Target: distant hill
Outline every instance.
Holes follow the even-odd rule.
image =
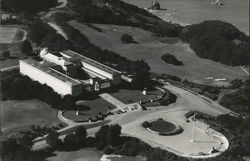
[[[94,23],[111,24],[129,26],[139,27],[152,32],[156,34],[161,36],[178,37],[182,27],[179,25],[166,22],[154,15],[145,10],[119,0],[68,0],[68,3],[67,7],[74,11],[75,14],[74,17],[77,17],[77,21],[85,23]]]
[[[239,65],[247,65],[249,56],[249,37],[243,33],[239,31],[236,27],[228,23],[223,22],[219,21],[206,21],[201,23],[193,25],[188,26],[183,29],[179,37],[184,41],[190,44],[190,46],[195,52],[199,56],[203,58],[210,59],[219,62],[223,64],[236,66]]]
[[[131,26],[139,27],[152,32],[158,36],[179,37],[185,42],[189,43],[191,47],[199,57],[214,60],[223,64],[236,66],[239,65],[245,65],[248,63],[249,43],[249,37],[248,37],[231,24],[219,21],[206,21],[201,23],[184,27],[179,25],[166,22],[145,10],[118,0],[68,0],[68,7],[75,12],[78,22],[87,23],[98,23]]]

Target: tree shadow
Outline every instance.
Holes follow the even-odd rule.
[[[76,109],[79,109],[81,111],[89,111],[91,108],[89,106],[83,105],[78,105],[77,104]]]
[[[12,59],[17,59],[19,57],[13,56],[9,56],[5,58]]]

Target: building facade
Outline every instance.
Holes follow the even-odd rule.
[[[37,61],[33,59],[25,59],[19,61],[20,67],[20,74],[29,76],[33,80],[40,82],[42,84],[46,84],[52,88],[56,92],[63,96],[69,94],[73,96],[77,96],[81,94],[83,90],[92,91],[99,91],[103,89],[111,87],[113,85],[117,85],[121,83],[121,72],[114,69],[98,62],[87,57],[81,55],[70,50],[54,53],[50,53],[46,50],[42,50],[40,53],[40,58],[42,58],[42,61]]]

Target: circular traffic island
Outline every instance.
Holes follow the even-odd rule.
[[[173,123],[165,120],[161,118],[150,122],[144,122],[143,125],[145,127],[150,131],[154,133],[156,133],[160,135],[168,136],[171,135],[175,135],[181,133],[183,130],[180,126],[174,123]],[[147,126],[144,125],[147,124]]]

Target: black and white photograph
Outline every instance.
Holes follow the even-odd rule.
[[[245,0],[0,0],[0,161],[250,161],[250,91],[249,14],[250,0]]]

